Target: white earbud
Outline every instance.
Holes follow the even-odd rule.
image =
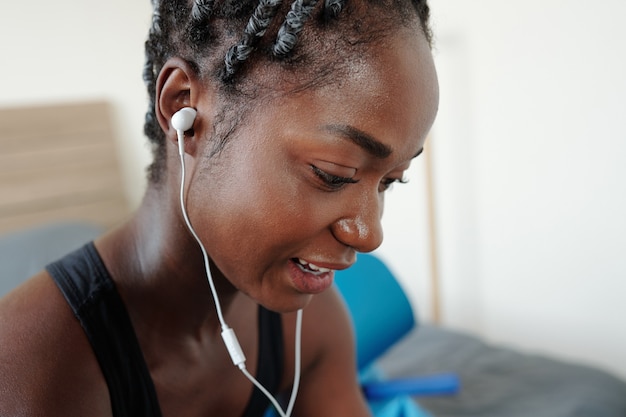
[[[192,128],[197,113],[196,110],[190,107],[184,107],[178,111],[172,116],[171,123],[173,128],[177,131],[179,153],[181,156],[184,152],[184,132]]]
[[[184,132],[190,129],[193,125],[196,115],[196,110],[190,107],[184,107],[178,111],[173,115],[171,120],[172,126],[176,131],[180,130]]]

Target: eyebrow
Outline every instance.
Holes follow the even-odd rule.
[[[362,131],[351,126],[343,125],[328,125],[323,128],[333,133],[337,133],[344,138],[348,139],[360,147],[373,156],[380,159],[384,159],[388,157],[392,154],[392,150],[390,147],[375,139],[370,135]]]

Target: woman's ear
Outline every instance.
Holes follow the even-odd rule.
[[[165,135],[167,140],[175,144],[177,140],[176,130],[172,126],[171,120],[173,115],[181,109],[185,107],[191,107],[196,108],[198,105],[198,99],[201,95],[199,91],[202,87],[194,70],[187,62],[179,58],[172,58],[165,63],[157,79],[156,86],[155,111],[158,122]],[[191,134],[199,128],[199,116],[191,129]],[[195,148],[186,143],[185,146],[187,152],[192,153],[190,148]]]

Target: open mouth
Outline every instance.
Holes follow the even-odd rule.
[[[299,258],[292,258],[293,261],[302,271],[316,275],[321,275],[332,271],[331,269],[320,267],[314,264],[305,261]]]
[[[292,258],[289,266],[291,279],[294,286],[297,291],[303,294],[317,294],[326,290],[332,285],[334,276],[334,270],[311,263],[299,258]]]

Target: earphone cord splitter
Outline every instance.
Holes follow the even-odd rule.
[[[292,413],[299,385],[301,366],[301,341],[302,319],[302,308],[297,311],[295,335],[295,345],[294,380],[291,394],[287,409],[284,411],[276,399],[254,376],[249,373],[245,365],[245,356],[241,348],[233,329],[228,326],[223,316],[221,306],[213,280],[210,268],[209,258],[204,245],[192,226],[187,214],[184,195],[185,173],[184,150],[184,132],[181,130],[177,130],[181,168],[180,204],[184,220],[189,230],[198,244],[202,252],[207,279],[210,287],[219,320],[222,330],[222,337],[234,364],[238,367],[241,371],[271,402],[281,417],[289,417]]]

